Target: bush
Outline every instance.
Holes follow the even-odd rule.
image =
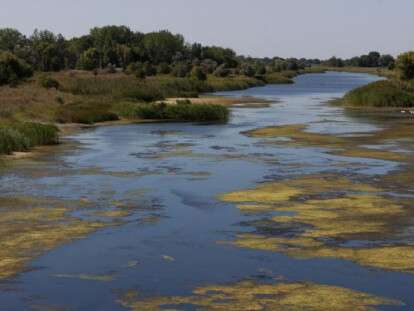
[[[409,52],[401,54],[397,59],[395,66],[399,74],[399,77],[403,80],[409,80],[414,79],[414,51],[410,52]]]
[[[11,125],[4,125],[0,126],[0,154],[10,154],[16,151],[28,151],[32,147],[39,145],[47,145],[58,144],[59,140],[57,127],[53,125],[34,123],[26,122],[28,123],[19,123]]]
[[[400,86],[395,82],[385,80],[383,81],[378,81],[356,89],[347,93],[343,100],[345,104],[356,106],[377,107],[414,107],[414,95]]]
[[[131,74],[135,75],[138,79],[145,79],[146,75],[146,71],[143,64],[139,62],[135,62],[137,63],[132,63],[127,66],[126,71],[127,74]]]
[[[92,124],[98,122],[112,121],[119,120],[118,115],[112,112],[110,104],[105,104],[94,102],[79,102],[69,105],[61,106],[57,113],[56,121],[60,123],[73,123]]]
[[[226,68],[226,66],[227,65],[223,64],[219,66],[215,69],[214,74],[215,76],[220,77],[225,77],[229,76],[230,72],[230,70]]]
[[[191,70],[191,66],[185,63],[178,63],[173,67],[172,72],[171,72],[173,76],[182,78],[186,77],[190,74]]]
[[[38,78],[38,82],[40,86],[48,89],[55,88],[55,89],[59,89],[60,85],[58,81],[50,76],[50,75],[45,74],[41,74]]]
[[[33,72],[30,66],[22,60],[18,58],[13,54],[8,52],[0,52],[0,85],[9,84],[15,84],[20,81],[33,75]]]
[[[200,66],[194,66],[191,72],[191,78],[201,81],[203,81],[207,80],[207,76],[203,70]]]
[[[229,109],[223,105],[211,104],[192,104],[189,100],[177,101],[177,104],[173,105],[169,105],[162,103],[140,104],[136,106],[135,112],[135,116],[143,119],[166,120],[182,121],[205,122],[224,122],[228,120],[229,114]]]
[[[169,65],[167,64],[169,63],[160,63],[162,64],[158,65],[157,69],[157,73],[160,74],[169,74],[171,71],[171,69]]]
[[[271,74],[266,74],[264,77],[265,82],[269,84],[293,84],[294,82],[292,79],[279,73],[269,73]]]

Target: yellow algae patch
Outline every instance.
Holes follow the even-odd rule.
[[[347,157],[368,158],[379,159],[383,160],[392,161],[404,161],[410,158],[409,156],[403,153],[397,153],[392,151],[386,150],[353,147],[345,150],[333,153],[338,155]]]
[[[303,259],[320,257],[337,258],[356,262],[362,265],[375,267],[385,269],[414,273],[414,246],[407,245],[405,246],[383,246],[368,248],[350,248],[330,246],[309,237],[297,237],[293,238],[275,237],[270,237],[257,234],[240,234],[231,244],[244,248],[285,253],[290,256]]]
[[[245,133],[249,137],[276,138],[285,137],[291,139],[285,144],[296,144],[306,146],[313,146],[334,149],[340,149],[340,151],[334,151],[333,154],[349,157],[371,158],[392,161],[403,161],[409,158],[406,154],[386,150],[382,150],[363,147],[358,145],[364,143],[373,142],[378,143],[383,140],[399,137],[395,134],[400,130],[399,126],[396,130],[393,128],[378,132],[373,136],[351,137],[343,137],[327,134],[314,133],[306,131],[307,126],[302,124],[289,125],[263,128],[250,131]],[[409,132],[412,138],[413,130],[411,125]],[[407,134],[406,128],[402,132]],[[284,143],[279,140],[276,143]]]
[[[251,281],[243,281],[230,285],[212,285],[194,289],[192,295],[188,296],[154,297],[156,298],[139,299],[138,293],[130,292],[125,295],[118,301],[124,306],[134,310],[178,310],[182,305],[192,306],[197,310],[211,310],[224,311],[231,310],[238,311],[267,310],[284,311],[293,310],[332,311],[344,311],[353,310],[366,311],[375,310],[374,306],[385,305],[402,305],[399,301],[374,296],[369,294],[340,287],[310,283],[292,283],[264,284]]]
[[[114,280],[116,276],[112,275],[100,275],[80,274],[54,274],[51,276],[61,278],[70,278],[84,280],[90,281],[109,282]]]
[[[268,203],[273,203],[282,202],[287,200],[302,193],[299,189],[293,188],[282,184],[276,183],[270,183],[262,185],[254,189],[239,191],[221,195],[220,198],[222,201],[229,202],[245,202]]]
[[[339,237],[343,238],[352,234],[367,234],[372,233],[383,234],[391,229],[386,221],[390,218],[404,215],[404,211],[402,207],[389,200],[373,195],[354,195],[339,198],[320,200],[309,200],[304,204],[297,204],[279,210],[296,212],[294,216],[280,216],[271,218],[276,222],[298,222],[312,225],[312,229],[306,231],[303,236],[316,238],[321,237],[337,238]]]
[[[292,227],[292,232],[296,232],[294,236],[279,236],[264,234],[241,234],[231,243],[240,247],[286,253],[291,256],[303,258],[318,257],[334,257],[353,261],[363,265],[409,272],[414,272],[414,246],[408,245],[397,246],[393,245],[381,245],[373,247],[364,247],[354,248],[337,246],[339,241],[366,240],[368,245],[370,240],[385,240],[400,229],[395,223],[407,217],[409,211],[398,201],[386,198],[377,193],[384,191],[366,184],[357,183],[343,177],[336,178],[332,175],[324,176],[320,174],[261,185],[256,188],[222,195],[221,198],[228,202],[235,202],[242,211],[267,212],[271,211],[280,212],[289,212],[289,215],[269,216],[270,223],[262,222],[260,226],[271,226],[283,223],[283,229],[288,231]],[[302,226],[302,232],[297,232],[298,224]]]
[[[273,127],[269,127],[253,130],[245,133],[247,136],[259,138],[272,138],[285,137],[289,138],[294,142],[298,144],[303,144],[330,148],[335,147],[342,147],[348,144],[347,140],[341,137],[330,135],[308,132],[305,131],[308,126],[301,124],[295,124],[293,125],[288,125]]]
[[[94,231],[106,225],[99,222],[91,222],[85,221],[75,218],[69,216],[70,209],[62,207],[62,203],[58,204],[58,200],[54,200],[31,198],[0,198],[0,279],[8,278],[25,269],[25,265],[32,259],[53,248],[76,239],[81,238]],[[47,207],[39,207],[42,205]]]
[[[281,203],[285,203],[292,199],[301,195],[312,195],[321,193],[346,191],[363,192],[375,192],[379,189],[367,184],[357,183],[343,177],[338,177],[331,174],[314,174],[278,182],[271,182],[262,184],[253,189],[241,190],[220,195],[219,199],[225,202],[244,203],[237,206],[242,210],[251,211],[260,211],[274,209],[272,204]]]
[[[126,217],[131,215],[131,212],[127,210],[117,209],[116,210],[98,211],[94,213],[94,215],[102,217],[113,218],[121,218]]]

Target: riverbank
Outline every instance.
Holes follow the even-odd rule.
[[[189,78],[178,78],[167,75],[159,75],[140,80],[133,76],[122,73],[101,73],[97,75],[92,72],[82,71],[69,71],[50,74],[47,79],[55,87],[45,87],[43,75],[39,75],[15,87],[6,86],[0,87],[0,122],[2,135],[0,135],[0,154],[11,154],[15,152],[26,152],[38,145],[58,143],[57,135],[60,128],[60,135],[65,135],[66,128],[80,128],[95,125],[143,122],[188,121],[225,122],[229,114],[228,105],[265,106],[269,103],[248,99],[227,99],[199,95],[202,93],[245,89],[257,86],[263,86],[267,83],[282,84],[293,83],[292,78],[301,74],[323,72],[320,68],[309,68],[303,70],[274,73],[258,77],[237,76],[221,77],[209,75],[205,81],[200,81]],[[49,132],[49,137],[44,137],[46,143],[35,141],[15,127],[25,127],[28,123],[55,130]]]

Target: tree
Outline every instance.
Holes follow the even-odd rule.
[[[10,52],[0,52],[0,85],[9,84],[14,84],[21,80],[32,76],[33,72],[30,66],[22,60],[18,58]]]
[[[201,81],[203,81],[207,80],[207,76],[205,72],[203,71],[202,67],[198,66],[194,66],[191,72],[191,77],[194,79]]]
[[[401,79],[406,80],[410,80],[414,79],[414,51],[410,51],[402,54],[398,56],[395,67],[396,67],[398,73]]]
[[[170,63],[172,62],[174,57],[179,53],[183,53],[185,49],[184,42],[184,38],[180,35],[175,35],[165,30],[158,32],[154,32],[146,34],[143,39],[143,46],[147,57],[149,61],[155,65],[157,65],[163,62]]]
[[[5,29],[0,29],[0,50],[14,52],[16,48],[20,45],[23,45],[25,42],[25,37],[17,30],[10,28],[3,28]]]
[[[330,58],[327,62],[327,65],[331,67],[343,67],[344,65],[343,60],[334,56],[335,57]]]
[[[78,68],[86,70],[93,70],[99,68],[101,58],[99,53],[96,48],[89,48],[89,49],[82,53],[78,61],[77,66]]]
[[[392,67],[395,62],[395,60],[393,56],[389,55],[382,55],[379,60],[379,66],[386,68],[388,68]]]
[[[247,63],[243,63],[241,67],[241,73],[249,77],[254,77],[255,73],[255,71],[253,67]]]
[[[90,36],[93,43],[93,47],[98,51],[99,55],[99,67],[102,68],[106,66],[110,63],[119,66],[121,61],[121,56],[123,56],[118,53],[124,53],[117,50],[119,45],[126,45],[130,44],[135,39],[135,35],[128,27],[124,26],[107,26],[103,27],[96,27],[90,30]]]
[[[31,57],[30,61],[33,66],[38,70],[43,71],[57,71],[65,68],[65,49],[66,41],[62,35],[56,35],[49,31],[45,30],[41,31],[35,30],[33,34],[30,38],[31,46]]]

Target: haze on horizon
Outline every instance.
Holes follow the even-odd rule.
[[[0,28],[7,27],[15,28],[29,36],[35,28],[51,30],[56,33],[61,33],[68,38],[85,34],[93,27],[107,25],[125,25],[136,31],[147,32],[165,29],[182,34],[188,42],[198,42],[208,45],[215,45],[233,48],[237,53],[257,57],[269,56],[319,58],[328,58],[334,55],[345,58],[368,53],[373,50],[386,54],[396,55],[405,51],[414,49],[414,38],[408,34],[414,27],[412,15],[414,8],[414,0],[260,0],[255,3],[250,0],[212,0],[208,1],[190,0],[121,0],[122,4],[107,0],[80,0],[64,1],[42,0],[34,1],[16,0],[12,1],[0,0]]]

